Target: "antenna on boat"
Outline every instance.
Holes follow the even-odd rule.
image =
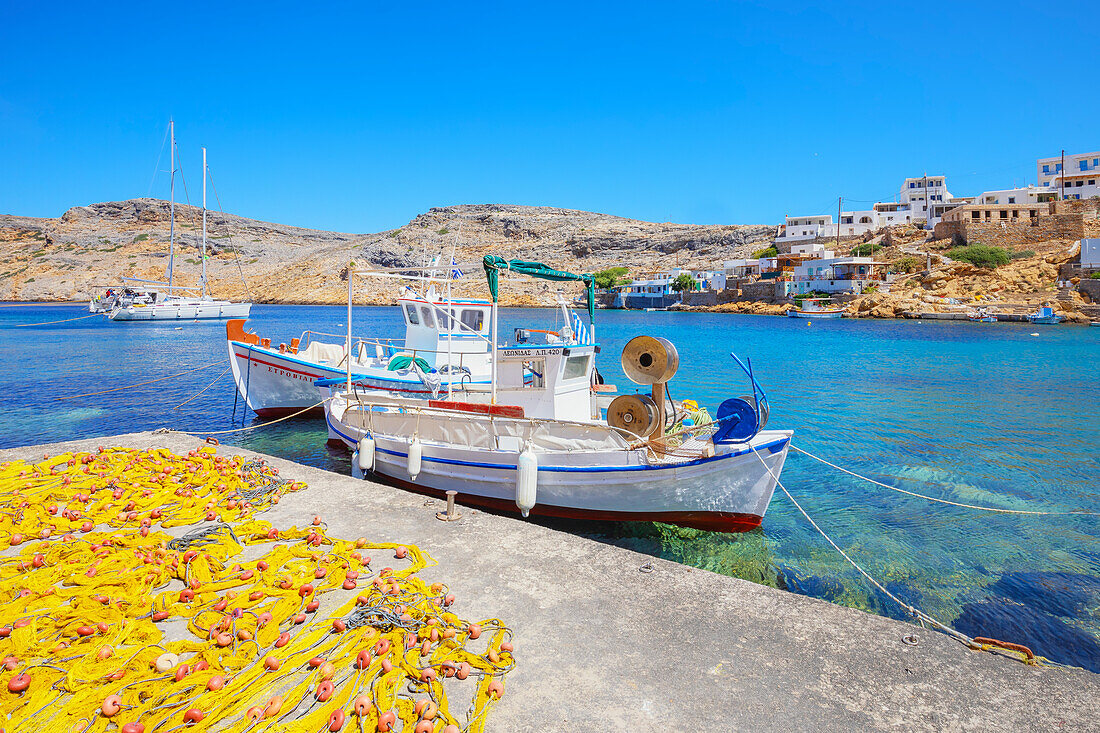
[[[352,304],[353,292],[354,262],[349,259],[348,270],[348,296],[347,319],[347,337],[346,362],[346,388],[349,400],[352,389],[351,351],[352,347]]]
[[[203,146],[202,151],[203,162],[202,205],[202,297],[206,299],[207,293],[207,265],[206,258],[207,236],[207,204],[206,200],[207,186],[207,150]]]
[[[171,170],[170,177],[170,258],[168,268],[168,281],[169,291],[173,285],[174,265],[174,175],[176,170],[175,159],[176,148],[174,134],[174,120],[170,118],[169,128],[170,132],[170,166]]]

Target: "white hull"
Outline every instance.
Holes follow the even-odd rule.
[[[785,460],[792,433],[788,431],[760,432],[749,444],[719,444],[712,455],[690,459],[650,460],[646,448],[631,450],[567,450],[536,453],[538,460],[536,502],[531,514],[559,517],[631,521],[662,521],[723,532],[745,531],[759,526],[769,504]],[[517,513],[516,498],[518,446],[509,451],[423,441],[421,468],[415,479],[409,475],[409,437],[376,434],[374,475],[411,490],[438,496],[449,490],[457,491],[461,502]],[[354,451],[367,431],[341,422],[342,401],[333,401],[338,406],[325,412],[330,433]],[[352,460],[353,474],[362,477],[357,456]],[[503,430],[507,419],[496,418],[497,428]]]
[[[808,311],[792,309],[787,311],[787,316],[795,318],[818,319],[834,319],[843,317],[844,310],[826,311]]]
[[[315,406],[319,414],[320,394],[315,382],[320,379],[340,379],[346,376],[346,370],[341,366],[313,362],[288,353],[281,353],[276,349],[229,341],[228,346],[232,371],[237,388],[248,407],[261,416],[280,416]],[[375,374],[364,374],[365,369],[353,365],[353,372],[357,375],[352,385],[365,390],[383,390],[404,397],[433,398],[433,391],[411,372],[403,374],[385,371]],[[455,381],[454,392],[459,393],[472,389],[486,391],[488,382],[484,380],[471,380],[467,377],[463,382]],[[441,396],[446,394],[448,384],[444,379],[439,392]]]
[[[170,301],[162,304],[140,305],[133,305],[117,308],[108,315],[111,320],[120,321],[152,321],[175,320],[214,319],[247,318],[251,307],[251,303],[234,303],[226,301],[202,300],[190,300]]]
[[[1058,324],[1063,320],[1061,316],[1037,317],[1029,316],[1029,322],[1036,325],[1054,325]]]

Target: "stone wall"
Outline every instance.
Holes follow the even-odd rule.
[[[950,238],[957,235],[970,244],[978,243],[1009,249],[1019,249],[1028,245],[1055,239],[1079,239],[1084,237],[1084,216],[1080,213],[1060,213],[1029,218],[1011,219],[943,221],[935,225],[934,236],[938,239]]]
[[[1100,303],[1100,279],[1082,278],[1079,282],[1077,288],[1080,293],[1093,303]]]
[[[764,301],[771,302],[775,300],[776,285],[775,281],[767,280],[743,285],[741,289],[741,300]]]
[[[1100,197],[1093,197],[1086,199],[1069,199],[1061,201],[1052,202],[1049,204],[1051,213],[1066,214],[1081,214],[1085,220],[1094,220],[1100,217]]]

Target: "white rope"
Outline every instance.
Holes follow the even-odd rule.
[[[1017,510],[966,504],[921,494],[883,483],[841,467],[800,448],[792,444],[791,449],[842,472],[884,488],[915,497],[954,506],[984,511],[1000,513],[1026,515],[1048,515],[1067,516],[1071,515],[1084,516],[1100,516],[1100,512],[1094,512],[1082,510],[1060,511]]]
[[[809,515],[795,499],[760,455],[755,446],[749,446],[779,487],[787,497],[814,528],[842,557],[876,588],[921,622],[925,622],[948,635],[970,646],[976,646],[972,638],[942,623],[920,610],[904,602],[889,591],[849,556]]]

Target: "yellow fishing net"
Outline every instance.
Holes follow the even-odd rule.
[[[416,547],[330,538],[320,517],[307,527],[278,530],[253,515],[304,484],[279,479],[276,470],[260,461],[221,457],[210,447],[179,457],[168,450],[99,449],[98,453],[49,455],[36,465],[17,461],[0,465],[0,731],[121,731],[125,733],[219,730],[342,730],[439,732],[480,731],[513,663],[512,632],[495,618],[469,624],[450,611],[454,598],[442,584],[426,584],[415,574],[434,561]],[[466,689],[469,704],[456,710],[451,701]],[[194,524],[188,533],[162,531]]]

